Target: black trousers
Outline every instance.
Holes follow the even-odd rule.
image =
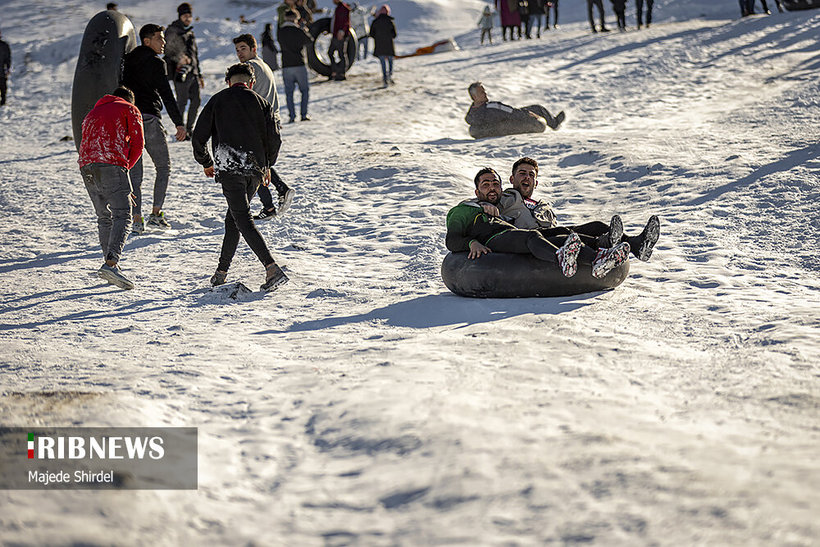
[[[553,263],[557,263],[556,251],[563,245],[566,239],[566,235],[558,235],[546,237],[538,230],[530,230],[512,229],[492,237],[486,244],[493,252],[501,252],[519,254],[531,254],[540,260]],[[597,253],[589,247],[583,245],[577,259],[581,262],[591,264]]]
[[[268,186],[265,186],[260,184],[257,193],[265,210],[271,210],[274,206],[273,198]],[[279,196],[283,195],[288,189],[287,185],[284,183],[273,168],[271,168],[271,181]]]
[[[637,22],[638,26],[643,25],[643,21],[642,17],[644,0],[636,0]],[[654,0],[646,0],[647,11],[646,12],[646,24],[647,26],[651,25],[652,19],[652,12],[653,8]]]
[[[585,224],[572,226],[562,226],[554,228],[544,228],[537,230],[547,239],[558,236],[567,236],[572,232],[577,233],[584,244],[594,249],[599,249],[598,241],[599,237],[609,232],[609,226],[603,222],[597,221],[593,221]]]
[[[341,40],[337,39],[335,36],[331,39],[331,43],[328,52],[330,59],[331,77],[344,77],[348,63],[347,52],[347,44],[348,38]]]
[[[228,271],[238,245],[240,234],[265,267],[274,262],[266,244],[253,221],[250,209],[249,201],[261,183],[261,175],[249,175],[226,173],[216,174],[217,181],[222,185],[224,195],[227,201],[228,209],[225,219],[225,229],[218,267],[219,271]]]
[[[554,118],[544,106],[540,105],[528,105],[521,109],[533,113],[545,119],[545,120],[550,128],[554,125]]]
[[[6,103],[7,89],[7,78],[4,74],[0,73],[0,105],[4,105]]]

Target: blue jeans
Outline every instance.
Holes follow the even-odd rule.
[[[386,84],[392,76],[393,68],[393,56],[378,56],[379,59],[383,76],[383,80]]]
[[[128,171],[123,167],[102,163],[92,163],[84,166],[80,169],[86,188],[96,212],[97,218],[99,240],[105,260],[119,261],[123,248],[132,225],[132,215],[130,199],[131,187],[128,176]]]
[[[166,195],[171,167],[165,130],[160,118],[151,115],[143,116],[145,148],[154,163],[156,174],[153,195],[153,206],[162,209]],[[143,164],[145,153],[143,154],[130,172],[131,182],[135,196],[134,216],[142,216],[142,194],[141,190],[143,177]]]
[[[295,120],[295,109],[294,94],[295,86],[298,86],[301,94],[300,109],[300,114],[302,118],[306,117],[308,113],[309,91],[309,86],[307,68],[303,65],[302,66],[284,67],[282,71],[285,89],[287,105],[290,121]]]

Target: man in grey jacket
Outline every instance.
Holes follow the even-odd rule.
[[[204,80],[202,76],[198,55],[198,49],[192,25],[193,18],[191,5],[185,1],[177,7],[178,19],[169,25],[165,34],[166,43],[165,52],[165,60],[168,67],[168,78],[174,82],[175,93],[177,98],[177,105],[180,113],[184,113],[188,104],[188,110],[186,126],[187,135],[186,140],[190,140],[190,135],[192,131],[200,104],[200,89],[204,87]]]
[[[243,34],[233,39],[237,57],[241,62],[249,64],[253,69],[255,81],[251,89],[264,98],[271,104],[275,121],[278,128],[281,128],[280,108],[274,74],[270,68],[257,54],[257,42],[254,36],[250,34]],[[262,211],[253,217],[257,220],[265,220],[284,213],[291,205],[295,192],[284,183],[273,168],[271,168],[271,181],[278,193],[278,205],[274,204],[271,194],[267,186],[259,186],[258,195],[263,205]]]
[[[648,261],[659,236],[659,217],[652,215],[641,234],[637,236],[628,236],[624,234],[622,221],[619,215],[613,215],[609,225],[599,221],[593,221],[581,225],[567,226],[558,226],[556,216],[549,202],[532,200],[532,194],[537,186],[538,162],[530,157],[522,157],[513,164],[512,173],[509,180],[513,187],[503,192],[495,212],[489,206],[484,205],[485,212],[506,218],[519,229],[537,229],[546,237],[566,235],[573,231],[578,234],[584,244],[596,249],[613,247],[624,241],[629,243],[632,253],[641,260]]]

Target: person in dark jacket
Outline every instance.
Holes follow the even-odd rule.
[[[145,137],[145,148],[154,163],[156,174],[153,195],[153,206],[147,224],[155,228],[166,229],[170,227],[162,209],[166,196],[171,167],[165,131],[161,119],[161,112],[163,103],[176,128],[176,137],[179,142],[186,138],[186,130],[172,91],[166,76],[166,65],[158,56],[164,52],[165,40],[162,27],[155,24],[146,24],[140,30],[139,35],[142,44],[126,55],[124,61],[122,84],[132,90],[135,96],[135,104],[142,114]],[[140,158],[129,174],[135,196],[133,233],[138,235],[144,232],[145,226],[141,212],[142,198],[143,162],[145,158]]]
[[[193,127],[200,104],[200,89],[204,87],[204,80],[202,76],[198,55],[198,48],[191,23],[193,19],[191,6],[188,2],[178,5],[178,19],[171,23],[166,31],[165,36],[167,44],[165,50],[165,60],[168,66],[168,78],[173,80],[177,99],[177,105],[180,112],[184,113],[187,105],[188,109],[186,129],[188,133],[188,138]]]
[[[393,66],[393,60],[395,56],[394,40],[397,35],[394,20],[390,13],[390,7],[385,4],[379,10],[370,27],[370,35],[374,41],[374,49],[373,54],[380,60],[384,87],[395,83],[392,78]]]
[[[474,259],[491,252],[529,254],[542,261],[559,265],[564,276],[571,277],[575,275],[578,261],[591,265],[593,277],[602,278],[611,270],[628,260],[629,244],[623,243],[611,248],[594,249],[583,244],[576,233],[546,237],[538,230],[518,229],[512,224],[497,216],[497,209],[502,193],[500,175],[493,169],[485,166],[474,177],[476,199],[464,201],[448,212],[446,221],[447,231],[445,241],[447,249],[453,252],[468,252],[468,258]],[[491,215],[487,210],[494,210]]]
[[[284,82],[289,119],[289,123],[294,123],[296,118],[294,94],[297,85],[301,94],[300,107],[301,121],[308,121],[309,87],[308,75],[305,60],[305,47],[312,47],[313,41],[310,35],[298,25],[299,15],[295,10],[287,10],[284,14],[284,21],[278,32],[278,38],[282,53],[282,73]]]
[[[529,17],[526,30],[526,35],[531,36],[531,29],[537,25],[536,32],[536,38],[540,38],[541,34],[542,22],[545,11],[544,6],[545,0],[529,0]],[[546,30],[549,30],[549,23],[547,22]]]
[[[347,44],[350,37],[350,15],[351,9],[346,3],[341,0],[332,0],[336,6],[331,21],[331,43],[328,51],[328,55],[330,59],[331,75],[331,80],[346,80],[345,73],[349,64],[347,56]]]
[[[552,8],[554,16],[553,29],[558,29],[558,10],[559,0],[546,0],[545,2],[546,28],[548,31],[550,24],[550,8]]]
[[[603,0],[587,0],[587,11],[588,19],[592,32],[597,33],[600,29],[600,32],[609,32],[605,25],[605,18]],[[600,24],[599,29],[596,29],[593,16],[593,4],[597,9],[599,14]]]
[[[262,47],[262,59],[270,67],[273,72],[280,68],[277,58],[279,51],[276,45],[272,32],[272,25],[268,22],[265,26],[261,39]]]
[[[102,97],[84,119],[82,125],[82,140],[80,145],[78,162],[85,185],[97,216],[98,234],[105,262],[97,272],[98,276],[124,289],[134,289],[134,283],[123,275],[118,265],[131,225],[131,185],[128,178],[128,170],[132,168],[142,154],[143,146],[143,130],[141,113],[133,104],[134,96],[130,89],[119,87],[109,95]]]
[[[619,31],[624,32],[626,29],[625,15],[626,5],[626,0],[612,0],[613,10],[615,12],[617,24]]]
[[[464,120],[470,125],[469,133],[475,138],[526,133],[537,133],[542,132],[548,127],[556,131],[566,117],[563,110],[553,117],[546,108],[540,105],[533,105],[522,108],[516,108],[497,101],[489,101],[485,88],[481,82],[475,82],[468,87],[468,91],[473,102]]]
[[[4,41],[0,40],[0,106],[5,105],[7,94],[7,81],[11,71],[11,53],[9,45]]]
[[[636,0],[636,5],[637,27],[639,30],[642,26],[643,22],[643,10],[644,0]],[[651,24],[652,20],[652,9],[653,11],[654,0],[646,0],[646,27],[649,28]]]
[[[206,177],[215,177],[221,186],[228,205],[225,221],[225,230],[218,266],[210,281],[213,286],[224,284],[241,235],[266,268],[266,278],[261,290],[273,290],[289,280],[276,263],[252,219],[249,201],[261,183],[270,181],[270,168],[275,164],[281,144],[281,137],[270,103],[253,91],[253,69],[246,63],[239,63],[228,68],[225,78],[228,88],[217,93],[205,105],[193,132],[192,139],[194,159],[203,166]],[[207,143],[210,139],[213,156],[208,152]]]

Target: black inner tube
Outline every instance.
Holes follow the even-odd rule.
[[[331,77],[331,69],[327,55],[327,47],[320,38],[326,34],[330,34],[330,30],[331,18],[327,17],[316,20],[312,23],[309,29],[310,34],[314,40],[312,47],[307,47],[308,64],[312,70],[321,75],[327,77]],[[347,42],[347,61],[346,70],[348,70],[355,60],[358,46],[358,41],[354,31],[350,28],[350,37]]]

